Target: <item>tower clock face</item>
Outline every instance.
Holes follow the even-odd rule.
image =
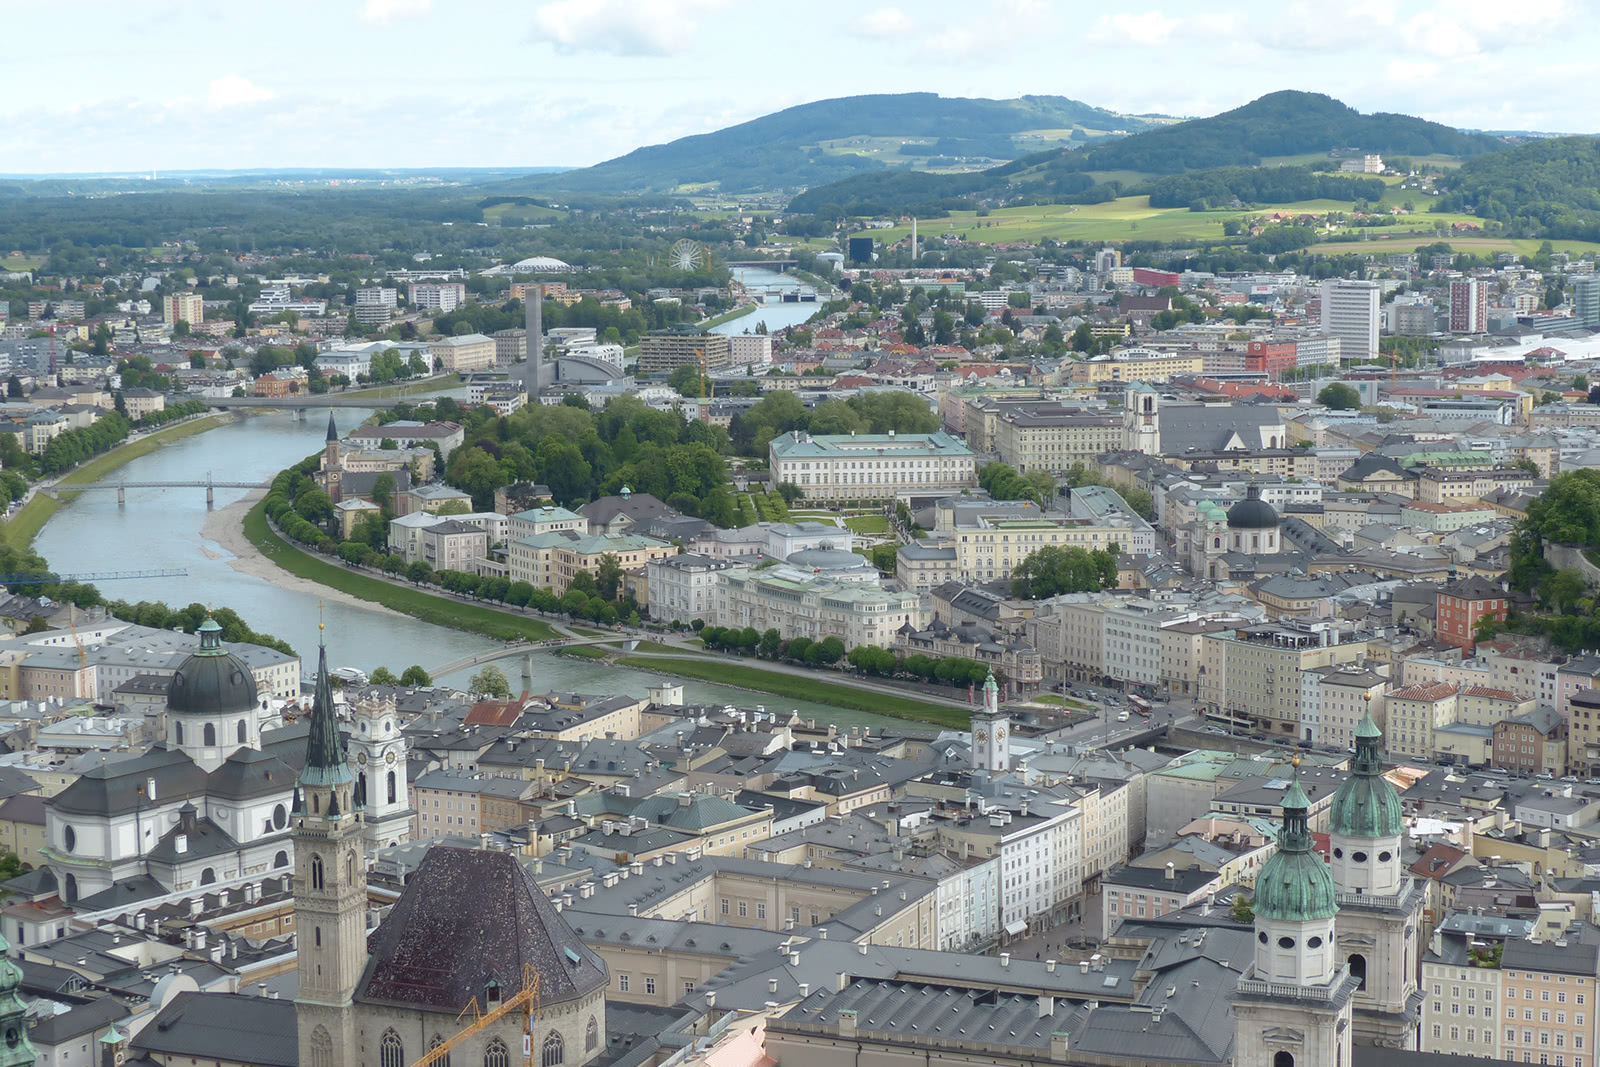
[[[365,766],[368,761],[366,752],[358,752],[357,757],[358,765]]]
[[[981,728],[974,732],[974,740],[980,744],[987,742],[988,738],[988,732],[984,729]]]
[[[1006,738],[1006,728],[1002,726],[997,728],[995,735],[995,739],[998,741],[1004,741]]]
[[[394,750],[389,750],[384,757],[385,763],[391,765],[395,764],[397,760],[397,756]]]

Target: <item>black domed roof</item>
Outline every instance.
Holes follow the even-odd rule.
[[[256,683],[249,665],[222,647],[221,627],[209,617],[199,628],[200,649],[182,663],[171,679],[167,700],[168,711],[210,714],[248,711],[257,708],[258,699]]]
[[[1245,499],[1235,504],[1227,513],[1227,524],[1230,529],[1265,529],[1277,527],[1278,517],[1274,508],[1261,498],[1259,486],[1250,486]]]

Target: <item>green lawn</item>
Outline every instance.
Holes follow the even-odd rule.
[[[697,324],[702,328],[708,329],[747,315],[757,310],[758,305],[752,303],[735,308],[704,320]]]
[[[8,544],[19,548],[26,547],[61,506],[59,500],[39,492],[9,520],[0,525],[0,534]]]
[[[403,397],[436,392],[454,387],[461,383],[461,377],[453,372],[395,385],[380,385],[351,390],[338,395],[352,397],[372,398]]]
[[[622,666],[658,671],[797,699],[831,704],[840,707],[955,728],[967,728],[971,717],[963,709],[930,704],[915,700],[859,690],[848,686],[816,679],[774,672],[709,658],[662,658],[623,656],[616,661]]]
[[[1310,250],[1317,254],[1408,252],[1419,246],[1442,241],[1458,252],[1513,252],[1519,255],[1533,255],[1543,243],[1543,239],[1521,239],[1493,236],[1436,236],[1431,233],[1401,233],[1385,230],[1376,230],[1372,241],[1351,240],[1323,243]],[[1600,251],[1600,243],[1557,239],[1550,242],[1555,251],[1577,254]]]
[[[30,270],[36,270],[44,266],[48,258],[42,255],[23,254],[10,256],[0,257],[0,268],[13,271]]]
[[[886,516],[880,514],[851,515],[845,518],[845,525],[856,534],[887,534],[890,528],[889,521]]]
[[[477,633],[501,640],[544,640],[557,635],[544,621],[436,596],[417,588],[392,584],[330,562],[303,551],[280,537],[270,528],[264,513],[264,504],[258,502],[246,515],[242,526],[246,537],[276,565],[295,575],[434,624]]]

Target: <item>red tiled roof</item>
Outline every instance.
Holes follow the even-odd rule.
[[[1456,687],[1448,683],[1435,683],[1414,685],[1395,690],[1388,694],[1388,699],[1438,700],[1457,692]]]

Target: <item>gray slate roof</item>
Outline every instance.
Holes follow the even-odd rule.
[[[259,1067],[299,1067],[298,1038],[294,1001],[243,996],[237,994],[188,991],[177,994],[129,1044],[132,1052],[217,1061],[238,1060],[240,1049],[249,1049],[249,1060]]]

